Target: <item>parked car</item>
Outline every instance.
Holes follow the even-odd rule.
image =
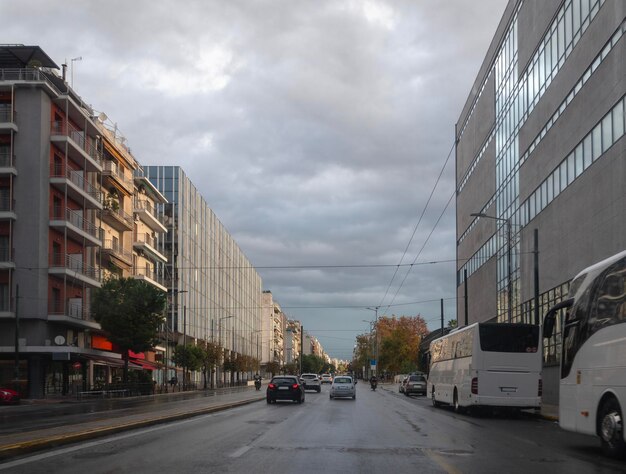
[[[323,384],[325,383],[332,384],[333,380],[333,377],[329,374],[322,374],[320,378],[321,378],[321,383]]]
[[[404,390],[403,391],[406,396],[410,396],[411,394],[426,395],[427,393],[427,382],[426,378],[424,374],[413,374],[408,377],[404,386]]]
[[[20,399],[19,393],[13,389],[5,388],[0,388],[0,404],[15,404],[19,403]]]
[[[354,382],[351,376],[336,376],[333,380],[331,384],[330,391],[329,395],[330,399],[342,397],[346,397],[356,399],[356,390]]]
[[[267,387],[266,394],[267,404],[274,403],[278,400],[288,400],[300,403],[305,402],[305,394],[304,387],[296,376],[284,376],[276,376],[272,378]]]
[[[321,392],[321,383],[320,378],[315,374],[307,373],[300,376],[300,380],[305,390],[316,390],[318,393]]]

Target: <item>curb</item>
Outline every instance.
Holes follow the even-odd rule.
[[[261,401],[265,398],[253,398],[211,407],[182,412],[126,423],[110,426],[96,428],[84,431],[41,438],[9,445],[0,446],[0,461],[5,461],[13,457],[49,448],[54,448],[72,443],[106,436],[134,429],[147,427],[174,421],[190,418],[201,415],[218,412]]]

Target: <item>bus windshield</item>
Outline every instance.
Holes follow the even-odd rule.
[[[530,353],[537,352],[539,343],[539,327],[534,325],[522,324],[479,324],[479,332],[481,349],[486,352]]]

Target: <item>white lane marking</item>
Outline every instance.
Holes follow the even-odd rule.
[[[83,449],[101,445],[137,436],[175,426],[190,423],[210,417],[218,415],[220,413],[210,413],[212,414],[202,415],[188,419],[174,422],[161,424],[150,428],[141,429],[130,433],[122,434],[93,441],[82,443],[79,445],[55,450],[48,452],[9,462],[0,464],[0,471],[49,458],[69,453],[78,451]]]
[[[228,456],[232,458],[236,458],[240,457],[251,449],[251,446],[247,445],[245,445],[235,451]]]

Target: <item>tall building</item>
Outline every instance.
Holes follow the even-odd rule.
[[[110,275],[141,278],[161,289],[165,289],[148,269],[153,270],[166,260],[162,255],[148,255],[144,234],[154,242],[164,229],[152,212],[155,201],[164,202],[156,189],[142,188],[141,180],[135,180],[134,174],[140,167],[116,127],[110,126],[104,113],[97,113],[70,87],[56,64],[38,46],[0,45],[0,383],[7,384],[17,378],[26,395],[32,397],[73,393],[111,382],[123,363],[119,351],[107,340],[90,311],[91,293]],[[131,355],[137,362],[130,368],[153,370],[157,365],[153,353]]]
[[[300,321],[292,320],[287,320],[287,322],[284,336],[285,336],[284,342],[285,362],[286,364],[293,363],[299,360],[301,344],[301,325]]]
[[[167,235],[159,243],[158,251],[167,259],[166,272],[170,303],[168,311],[167,334],[166,340],[168,377],[174,375],[174,367],[170,359],[174,346],[178,344],[196,344],[203,341],[214,342],[223,347],[225,358],[241,355],[257,358],[260,352],[261,314],[261,278],[248,259],[189,178],[179,166],[144,166],[144,175],[163,195],[168,204],[160,205],[158,212],[167,227]],[[215,380],[227,381],[229,374],[222,374],[218,366]],[[200,374],[193,374],[194,381],[200,382]]]
[[[456,126],[457,232],[457,319],[463,325],[467,303],[467,322],[486,321],[539,323],[546,310],[565,296],[572,277],[581,269],[626,248],[626,143],[624,139],[626,76],[626,2],[619,0],[554,0],[546,1],[510,0]],[[558,404],[558,355],[560,351],[560,326],[544,348],[544,402]]]

